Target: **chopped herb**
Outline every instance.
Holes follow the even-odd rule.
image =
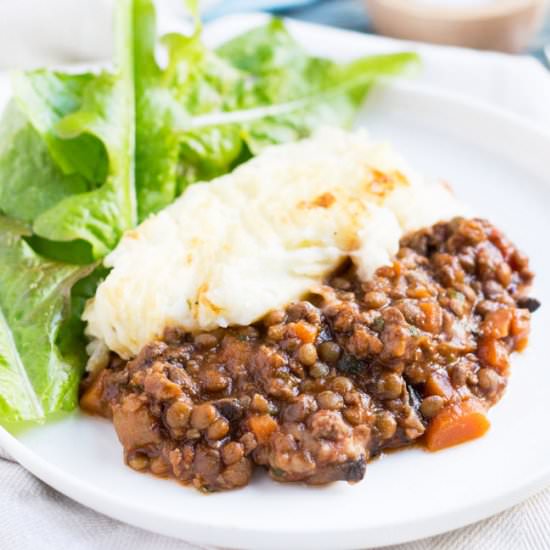
[[[382,316],[379,316],[373,321],[371,325],[371,329],[379,333],[383,331],[385,324],[385,322]]]
[[[274,467],[276,468],[271,468],[271,473],[274,477],[278,477],[281,478],[285,476],[285,474],[284,470]]]
[[[337,364],[337,369],[344,373],[349,374],[358,374],[363,371],[365,367],[365,363],[361,361],[354,356],[345,354],[340,359]]]
[[[455,299],[461,302],[464,302],[465,300],[465,295],[462,293],[454,289],[450,289],[448,292],[449,295],[451,299]]]

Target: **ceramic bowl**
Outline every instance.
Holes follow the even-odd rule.
[[[515,53],[524,50],[542,23],[547,8],[547,0],[502,0],[470,2],[459,4],[455,2],[446,2],[431,0],[365,0],[367,9],[376,31],[387,36],[411,40]]]

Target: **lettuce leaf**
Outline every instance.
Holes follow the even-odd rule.
[[[135,129],[132,68],[131,28],[123,23],[130,4],[124,0],[119,3],[118,63],[116,72],[72,74],[41,70],[18,74],[14,78],[14,98],[5,110],[0,127],[0,209],[6,216],[0,216],[0,423],[13,429],[23,424],[41,422],[55,414],[74,409],[77,404],[79,382],[86,362],[84,325],[80,318],[86,299],[93,296],[102,272],[92,260],[102,257],[115,247],[124,230],[136,225],[134,178],[134,151]]]
[[[300,139],[321,125],[348,125],[376,78],[397,74],[416,61],[414,53],[367,57],[344,65],[312,56],[292,38],[281,21],[275,19],[211,51],[202,42],[196,0],[187,0],[195,17],[195,31],[189,36],[173,33],[157,39],[153,0],[117,0],[116,5],[116,60],[115,69],[77,74],[40,69],[13,76],[14,95],[0,122],[0,421],[5,427],[40,421],[76,407],[78,386],[86,356],[81,313],[86,299],[92,296],[104,272],[97,262],[115,247],[124,231],[172,202],[188,185],[224,174],[270,145]],[[158,44],[163,48],[165,62],[159,62]]]
[[[78,241],[87,243],[91,252],[88,260],[100,258],[114,248],[124,231],[136,225],[136,212],[133,165],[135,130],[132,67],[131,28],[124,24],[124,17],[119,17],[118,71],[114,73],[105,71],[100,73],[68,74],[45,70],[40,70],[17,74],[14,78],[14,100],[4,115],[0,142],[7,144],[0,149],[0,208],[4,213],[32,224],[34,239],[42,244],[42,248],[59,257],[63,256],[63,243]],[[118,8],[124,15],[128,8],[127,2],[118,2]],[[37,189],[37,201],[30,193],[29,185]],[[74,257],[75,262],[83,259]]]
[[[79,319],[82,302],[75,301],[72,311],[69,304],[69,297],[74,284],[88,275],[94,267],[83,267],[51,261],[37,255],[22,238],[30,232],[20,223],[0,216],[0,418],[5,425],[26,421],[41,422],[52,414],[73,409],[77,403],[77,389],[83,363],[77,359],[77,344],[81,341],[78,333],[82,329],[74,324]],[[59,344],[61,338],[64,342],[63,354]]]
[[[53,162],[45,142],[13,100],[7,106],[1,123],[0,144],[0,203],[2,211],[7,215],[31,224],[34,219],[66,197],[86,192],[88,188],[86,181],[77,174],[67,175]],[[26,197],[32,197],[31,201]]]
[[[191,183],[209,179],[228,172],[240,163],[257,154],[267,145],[295,140],[308,135],[317,127],[325,125],[348,126],[372,84],[377,78],[397,74],[417,60],[416,54],[399,54],[369,57],[344,65],[312,56],[288,33],[282,21],[274,19],[266,25],[248,32],[224,44],[215,52],[209,51],[200,40],[200,26],[190,37],[171,33],[160,40],[166,51],[167,63],[162,68],[156,60],[156,31],[154,6],[151,0],[134,0],[133,9],[134,43],[134,77],[136,85],[136,182],[140,220],[169,204]]]

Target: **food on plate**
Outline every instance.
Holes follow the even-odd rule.
[[[358,481],[365,475],[367,461],[385,451],[419,442],[435,451],[482,436],[490,426],[485,412],[502,397],[510,373],[509,355],[526,347],[531,313],[539,304],[528,295],[533,276],[526,259],[490,221],[463,216],[467,209],[445,187],[422,180],[389,147],[374,143],[364,134],[325,129],[306,141],[271,147],[230,175],[187,190],[173,205],[128,233],[106,261],[112,270],[84,310],[94,353],[80,404],[85,410],[111,418],[130,467],[174,478],[208,492],[246,486],[256,465],[265,467],[275,481],[321,484],[339,480]],[[187,222],[193,209],[201,214],[192,228]]]
[[[190,185],[226,174],[270,145],[298,140],[324,125],[349,126],[375,80],[397,74],[418,60],[416,54],[402,53],[363,57],[344,64],[313,56],[288,33],[283,21],[275,19],[211,49],[203,43],[199,21],[188,35],[172,33],[157,41],[154,8],[152,0],[117,0],[115,67],[78,73],[43,69],[16,74],[13,79],[13,95],[0,120],[0,399],[0,424],[15,429],[26,423],[39,423],[77,406],[79,382],[87,360],[84,324],[80,318],[84,304],[107,273],[101,260],[115,248],[124,232],[174,201]]]
[[[326,128],[307,140],[269,148],[228,175],[189,189],[170,206],[125,235],[119,245],[105,260],[105,265],[112,269],[84,311],[88,335],[101,341],[94,349],[107,348],[125,359],[135,356],[146,344],[161,337],[167,326],[182,326],[189,330],[209,330],[230,325],[247,325],[258,320],[268,312],[301,298],[349,256],[364,278],[389,261],[397,251],[402,234],[467,211],[445,186],[428,183],[410,170],[389,145],[373,142],[365,132],[348,133],[342,130]]]
[[[80,406],[86,411],[112,419],[128,464],[134,469],[173,478],[207,492],[246,486],[256,466],[264,467],[274,480],[317,485],[339,480],[358,481],[365,475],[367,462],[384,451],[420,443],[433,452],[482,436],[489,428],[486,411],[502,397],[510,372],[510,354],[527,346],[531,314],[540,305],[529,294],[533,277],[527,258],[490,222],[473,215],[445,184],[431,182],[414,172],[388,144],[376,142],[364,130],[346,131],[375,81],[401,73],[418,60],[415,54],[402,53],[364,57],[343,64],[310,55],[277,18],[211,50],[204,45],[197,13],[191,35],[170,34],[157,41],[152,0],[120,0],[117,5],[117,53],[115,67],[82,73],[40,70],[16,74],[13,94],[0,125],[0,423],[11,430],[52,418],[77,407],[80,386]]]

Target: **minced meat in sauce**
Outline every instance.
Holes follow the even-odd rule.
[[[379,268],[368,281],[360,281],[351,265],[330,278],[309,300],[293,303],[283,310],[273,311],[254,326],[226,328],[196,335],[168,329],[163,340],[147,345],[135,359],[126,362],[113,355],[110,365],[94,380],[88,382],[81,401],[83,409],[111,417],[129,464],[134,469],[172,477],[208,492],[246,486],[256,465],[265,467],[274,480],[322,484],[337,480],[358,481],[364,477],[367,461],[383,451],[420,442],[434,450],[480,436],[488,427],[484,412],[501,398],[509,376],[509,353],[526,347],[531,313],[539,303],[526,295],[533,277],[526,257],[487,221],[457,219],[405,236],[393,265]]]

